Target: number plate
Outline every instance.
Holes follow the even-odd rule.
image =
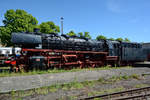
[[[40,61],[40,59],[36,59],[36,61]]]

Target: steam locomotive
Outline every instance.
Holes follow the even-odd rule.
[[[98,66],[103,66],[109,64],[113,66],[118,65],[116,66],[125,65],[131,65],[138,61],[145,61],[147,58],[147,54],[143,52],[142,44],[140,43],[128,42],[115,41],[105,40],[93,40],[83,37],[73,36],[69,36],[65,34],[59,35],[54,33],[48,34],[40,33],[36,31],[31,33],[26,32],[22,33],[12,33],[12,36],[11,41],[16,45],[22,48],[21,56],[14,61],[16,61],[16,65],[18,69],[23,68],[31,69],[36,68],[45,68],[57,67],[61,68],[62,67],[67,66],[67,69],[70,66],[74,66],[74,65],[82,67],[89,66],[95,67]]]

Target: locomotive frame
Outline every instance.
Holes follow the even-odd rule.
[[[74,51],[60,50],[42,49],[22,49],[20,57],[16,59],[15,63],[13,63],[13,69],[14,67],[16,71],[21,71],[22,69],[28,71],[28,70],[37,69],[35,68],[40,69],[56,68],[60,69],[59,68],[69,69],[73,67],[85,68],[86,67],[93,67],[91,68],[97,67],[104,66],[108,64],[112,64],[114,66],[115,63],[117,62],[118,58],[117,56],[106,56],[109,54],[106,52],[100,52],[82,51]],[[41,59],[37,57],[42,57],[43,60],[44,58],[44,63],[43,65],[39,64],[37,64],[41,66],[34,66],[33,62],[40,63]],[[31,62],[30,61],[30,57],[34,57],[32,56],[36,56],[35,60]],[[13,60],[12,62],[14,62]]]

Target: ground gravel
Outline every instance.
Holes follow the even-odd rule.
[[[125,75],[129,76],[133,74],[141,75],[144,74],[149,74],[150,72],[150,68],[146,68],[141,67],[137,68],[122,68],[118,69],[102,70],[98,70],[92,71],[94,70],[88,71],[71,72],[57,73],[47,74],[39,75],[21,76],[5,77],[1,77],[0,80],[0,91],[1,93],[8,92],[14,90],[26,90],[30,89],[37,88],[45,86],[49,86],[55,84],[61,84],[70,82],[74,81],[78,81],[80,82],[88,80],[98,80],[100,77],[109,78],[113,76],[116,76]]]

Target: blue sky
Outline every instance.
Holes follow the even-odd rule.
[[[69,30],[74,30],[77,34],[77,32],[81,32],[88,31],[92,37],[93,39],[98,35],[103,35],[109,38],[111,37],[116,38],[120,37],[124,38],[126,37],[135,42],[150,42],[150,0],[0,0],[0,25],[4,25],[1,23],[4,18],[4,13],[9,9],[22,9],[26,11],[36,17],[39,23],[48,21],[52,21],[58,25],[60,26],[60,17],[63,16],[64,18],[64,33],[71,31]]]

